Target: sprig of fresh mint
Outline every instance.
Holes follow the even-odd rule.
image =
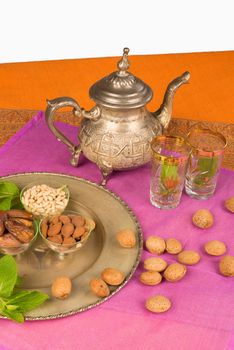
[[[22,208],[22,204],[20,202],[20,190],[16,184],[12,182],[0,182],[0,210],[8,210],[12,208]]]
[[[172,194],[175,190],[178,184],[178,166],[174,164],[169,164],[165,163],[162,165],[161,172],[161,189],[162,195],[167,195]]]
[[[198,163],[198,167],[197,171],[198,175],[195,177],[194,182],[195,184],[203,186],[209,183],[217,172],[218,166],[218,157],[216,156],[212,156],[214,157],[203,157],[199,158]]]
[[[40,305],[50,297],[46,294],[42,293],[38,291],[28,290],[22,290],[16,289],[20,280],[17,271],[17,266],[13,256],[6,255],[0,259],[0,314],[10,319],[20,323],[24,322],[24,314],[27,312],[32,310]]]

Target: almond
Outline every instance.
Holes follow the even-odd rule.
[[[149,252],[158,254],[159,255],[163,253],[164,253],[166,246],[165,240],[158,236],[150,236],[146,241],[146,248],[147,248]]]
[[[59,299],[66,299],[69,295],[71,293],[72,285],[70,278],[61,276],[62,277],[57,277],[53,282],[51,288],[51,295]]]
[[[222,258],[221,259],[219,265],[219,270],[221,274],[227,277],[234,277],[234,256],[229,256],[227,255]]]
[[[212,226],[214,222],[213,214],[207,209],[200,209],[193,215],[192,220],[195,226],[200,227],[198,228],[206,229]]]
[[[57,235],[60,233],[62,227],[62,223],[60,222],[58,222],[58,223],[50,225],[50,226],[47,233],[49,237]]]
[[[69,216],[65,215],[60,215],[59,217],[59,221],[60,221],[64,224],[72,223],[71,222],[71,220]]]
[[[151,297],[146,300],[146,304],[145,305],[147,310],[148,310],[155,313],[162,313],[168,311],[171,307],[171,301],[167,298],[164,296],[160,295],[156,295]]]
[[[122,247],[127,248],[133,248],[136,244],[136,239],[135,232],[131,229],[124,229],[117,232],[116,236],[117,240]]]
[[[200,256],[196,251],[189,250],[185,250],[178,254],[178,261],[183,264],[188,265],[193,265],[197,264],[200,260],[201,257]]]
[[[183,248],[183,247],[180,241],[176,239],[172,238],[170,238],[166,240],[166,251],[170,254],[177,254],[181,252]]]
[[[64,237],[63,243],[62,244],[70,247],[74,246],[76,244],[76,240],[72,237]]]
[[[160,273],[156,271],[144,271],[146,272],[142,272],[140,276],[140,280],[143,284],[150,285],[156,285],[162,282],[162,277]]]
[[[78,239],[84,235],[86,231],[84,227],[76,227],[74,231],[73,236],[74,239]]]
[[[68,237],[72,235],[74,231],[74,225],[71,223],[66,223],[68,224],[64,224],[62,227],[61,232],[64,237]]]
[[[54,243],[58,244],[62,244],[62,242],[63,240],[61,235],[59,234],[57,235],[55,235],[47,238],[48,240]]]
[[[81,216],[77,215],[73,215],[75,216],[71,216],[72,223],[77,227],[80,227],[85,225],[85,218]]]
[[[183,265],[179,263],[174,263],[170,265],[169,265],[164,272],[163,276],[164,276],[167,281],[172,282],[176,282],[182,279],[186,273],[187,269],[186,266]]]
[[[146,259],[144,262],[144,267],[146,270],[153,271],[161,272],[165,270],[167,266],[167,262],[163,259],[159,257],[153,257]]]
[[[102,279],[98,278],[93,278],[89,283],[91,291],[96,295],[99,297],[105,297],[109,296],[110,292],[108,285]]]
[[[225,205],[226,209],[230,211],[232,213],[234,213],[234,196],[230,198],[225,201]]]
[[[125,277],[123,273],[119,270],[114,268],[105,268],[101,274],[102,279],[108,284],[111,285],[116,286],[120,285],[123,281]]]
[[[222,242],[217,240],[212,240],[214,241],[210,241],[205,244],[204,248],[207,254],[214,256],[219,256],[224,254],[225,252],[226,254],[226,247],[225,243]]]

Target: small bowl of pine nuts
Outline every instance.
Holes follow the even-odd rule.
[[[67,185],[63,184],[53,181],[49,182],[48,179],[46,182],[42,180],[43,181],[33,182],[28,184],[21,190],[20,199],[23,206],[26,211],[32,213],[34,217],[41,218],[48,217],[61,214],[67,206],[69,201],[70,193]]]

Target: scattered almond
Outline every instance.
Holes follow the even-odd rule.
[[[136,244],[136,239],[135,232],[131,229],[124,229],[117,232],[116,236],[117,240],[122,247],[127,248],[133,248]]]
[[[185,275],[187,270],[186,266],[183,265],[179,263],[174,263],[170,265],[169,265],[164,272],[163,276],[164,276],[167,281],[171,282],[175,282],[181,280]]]
[[[193,215],[192,220],[195,226],[200,227],[198,228],[206,229],[212,226],[214,222],[213,214],[207,209],[200,209]]]
[[[232,213],[234,213],[234,196],[232,197],[231,197],[225,201],[225,205],[226,209],[230,211]]]
[[[125,277],[123,273],[119,270],[114,268],[107,268],[102,271],[101,276],[102,278],[107,284],[115,286],[120,285],[123,281]]]
[[[59,299],[66,299],[69,295],[71,292],[72,284],[70,278],[61,276],[63,277],[57,277],[53,282],[51,288],[51,295]]]
[[[226,251],[226,247],[225,243],[222,242],[218,240],[212,240],[214,241],[207,242],[204,247],[205,250],[207,254],[214,256],[218,256],[223,255]]]
[[[145,305],[146,309],[152,312],[157,313],[162,313],[168,311],[171,307],[171,301],[167,298],[164,296],[160,295],[156,295],[151,297],[146,300],[146,304]]]
[[[93,278],[90,282],[90,288],[93,293],[99,297],[105,297],[109,296],[110,292],[108,285],[102,279],[98,278]]]
[[[179,262],[186,265],[193,265],[197,264],[200,260],[201,257],[200,256],[196,251],[189,250],[185,250],[178,254],[178,258],[177,256]]]
[[[164,253],[166,247],[166,243],[165,243],[164,239],[158,236],[150,236],[146,241],[146,248],[147,248],[149,252],[154,253],[159,255],[163,253]]]
[[[183,247],[180,241],[176,239],[172,238],[170,238],[166,240],[166,251],[171,254],[177,254],[181,252],[183,248]]]
[[[146,272],[142,272],[140,276],[140,280],[143,284],[150,285],[155,285],[159,284],[162,280],[162,277],[160,273],[156,271],[144,271]]]
[[[234,256],[231,256],[227,255],[223,257],[222,257],[219,264],[219,270],[222,275],[229,277],[234,277]]]
[[[159,257],[150,257],[152,258],[145,259],[144,263],[144,267],[146,270],[153,271],[161,272],[165,270],[167,266],[167,262],[163,259]]]

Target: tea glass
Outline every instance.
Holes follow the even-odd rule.
[[[199,127],[196,127],[191,129],[187,136],[187,142],[191,148],[191,153],[186,178],[185,185],[186,193],[191,197],[198,199],[206,199],[210,197],[214,194],[216,188],[218,176],[222,161],[224,150],[227,144],[225,137],[220,133],[212,131],[212,130]]]
[[[171,209],[176,207],[179,205],[184,184],[190,150],[184,139],[185,138],[174,136],[166,136],[162,135],[154,138],[151,143],[152,155],[151,166],[150,189],[150,200],[152,205],[161,209]]]

